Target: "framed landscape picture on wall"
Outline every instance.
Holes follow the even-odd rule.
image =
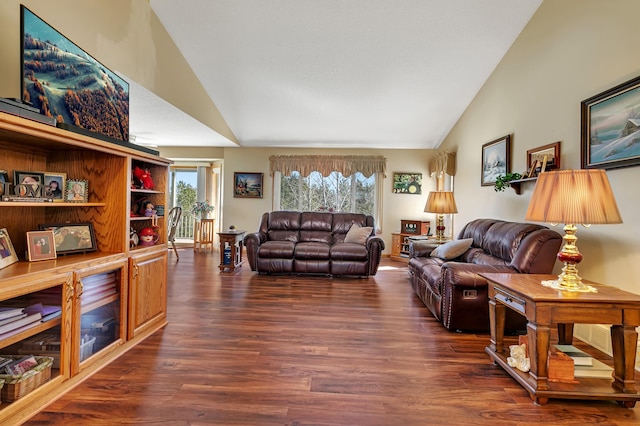
[[[507,135],[482,145],[481,178],[481,186],[494,186],[497,176],[504,175],[510,172],[510,135]]]
[[[591,168],[610,169],[622,167],[635,166],[640,164],[640,76],[585,100],[581,104],[581,150],[582,168]]]
[[[234,198],[263,198],[263,173],[234,172]]]

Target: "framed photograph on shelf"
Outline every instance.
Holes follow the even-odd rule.
[[[402,194],[414,194],[419,195],[421,194],[422,178],[422,173],[393,173],[393,193]]]
[[[68,202],[88,202],[88,180],[84,180],[66,179],[64,200]]]
[[[263,173],[256,173],[234,172],[234,198],[263,198]]]
[[[527,164],[529,168],[526,174],[527,177],[533,177],[542,172],[549,170],[560,168],[560,146],[561,142],[557,142],[528,150],[527,151]],[[539,171],[535,170],[540,167]]]
[[[31,231],[26,233],[27,237],[27,255],[29,261],[51,260],[56,258],[56,250],[53,231],[50,230],[46,231]]]
[[[581,168],[590,168],[609,169],[640,165],[640,113],[640,77],[635,78],[603,92],[581,102]]]
[[[6,170],[0,170],[0,198],[3,194],[4,196],[4,184],[8,182],[8,174]]]
[[[18,261],[18,258],[15,251],[6,228],[0,228],[0,269],[4,268]]]
[[[94,230],[92,223],[84,223],[66,224],[43,224],[39,225],[40,230],[52,231],[55,247],[57,255],[84,252],[96,251],[97,247]]]
[[[51,198],[56,202],[64,202],[64,195],[66,180],[66,173],[44,172],[44,196]]]
[[[40,172],[24,171],[16,171],[14,173],[14,195],[22,197],[35,198],[44,197],[44,173]]]
[[[510,135],[507,135],[482,145],[481,178],[481,186],[494,186],[497,177],[510,172]]]

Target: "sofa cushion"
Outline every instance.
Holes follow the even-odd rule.
[[[300,218],[300,212],[282,211],[269,213],[268,222],[268,229],[267,233],[269,241],[288,241],[295,242],[299,240]]]
[[[472,237],[466,239],[456,240],[448,242],[439,246],[432,251],[430,255],[431,257],[435,257],[447,260],[455,259],[465,253],[470,247],[473,241]]]
[[[332,218],[331,213],[321,212],[302,212],[300,219],[300,241],[307,242],[318,242],[330,244],[332,240]]]
[[[303,260],[328,260],[330,247],[328,244],[319,242],[300,242],[295,245],[294,255],[296,259]]]
[[[331,246],[330,251],[330,256],[332,260],[366,261],[368,256],[368,251],[366,246],[358,244],[352,243],[338,243]]]
[[[354,243],[362,245],[365,245],[368,237],[371,235],[373,228],[371,227],[363,227],[355,223],[354,223],[349,230],[345,237],[344,242],[347,243]]]
[[[509,263],[517,251],[523,238],[532,232],[539,229],[544,229],[544,226],[535,224],[498,221],[489,228],[484,236],[482,244],[482,248],[484,252],[504,260]]]
[[[354,213],[334,213],[332,226],[333,242],[338,243],[344,242],[346,235],[353,224],[357,224],[362,227],[373,226],[373,217]]]
[[[294,255],[295,243],[291,241],[267,241],[259,246],[258,251],[258,256],[262,258],[281,258],[292,259]]]

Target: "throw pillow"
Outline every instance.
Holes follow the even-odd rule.
[[[470,238],[468,239],[456,240],[448,242],[444,244],[439,246],[431,252],[430,257],[437,257],[445,260],[449,260],[454,259],[460,256],[466,252],[470,247],[474,239]]]
[[[371,233],[373,229],[372,227],[362,227],[359,225],[354,223],[349,230],[345,237],[344,242],[347,243],[354,243],[362,245],[365,245],[367,239]]]

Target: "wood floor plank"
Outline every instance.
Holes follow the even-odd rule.
[[[454,333],[442,328],[411,290],[405,264],[384,259],[378,275],[367,279],[257,275],[244,267],[235,273],[219,272],[217,254],[181,249],[179,263],[170,253],[168,315],[169,324],[30,419],[28,425],[124,425],[128,424],[165,425],[498,425],[503,426],[536,424],[573,425],[640,425],[640,407],[625,409],[612,402],[552,400],[545,406],[535,405],[524,390],[500,368],[492,364],[483,350],[490,340],[488,334]]]

